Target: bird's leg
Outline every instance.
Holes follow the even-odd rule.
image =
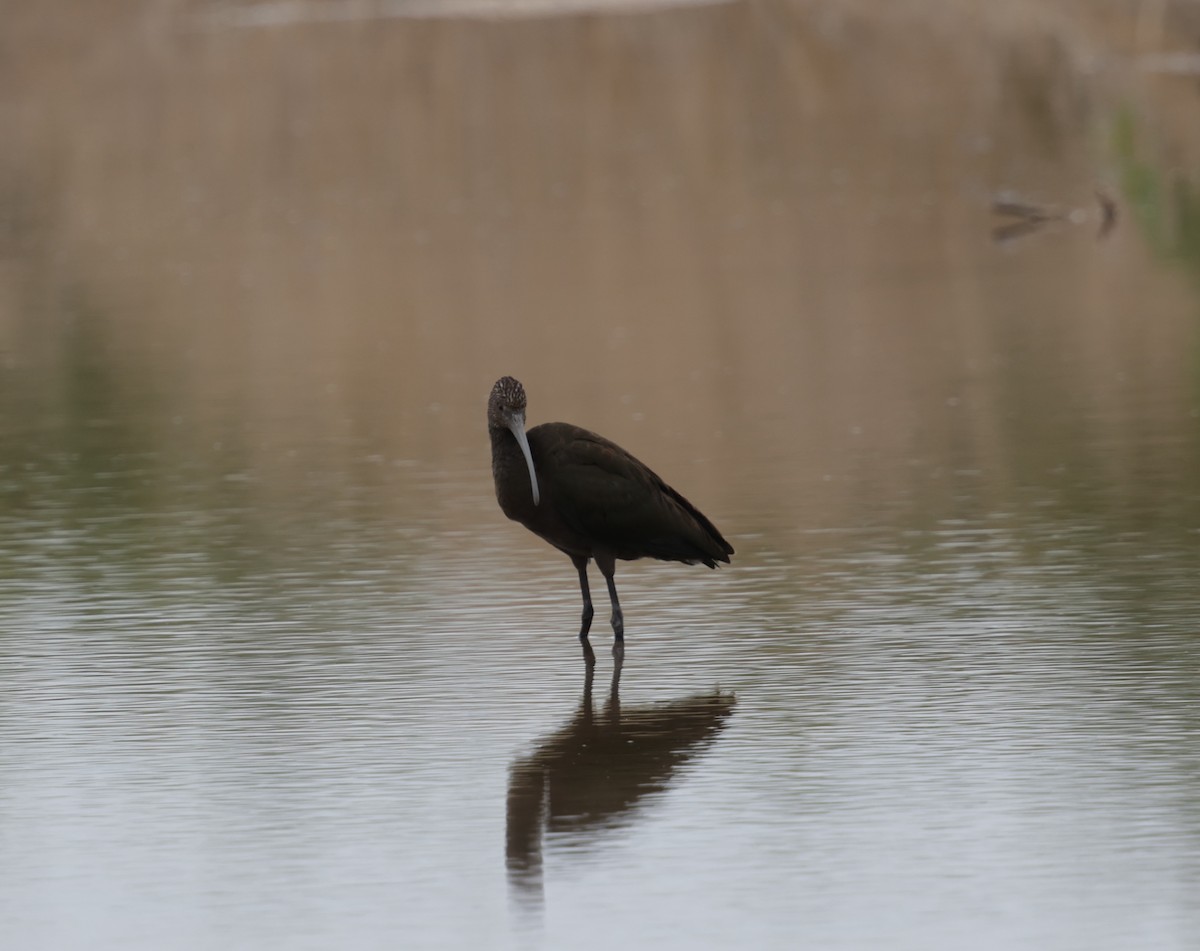
[[[619,602],[614,577],[611,573],[605,576],[612,606],[612,611],[611,622],[616,640],[623,641],[623,613]]]
[[[623,614],[619,602],[614,580],[615,566],[615,559],[611,556],[596,556],[596,562],[605,578],[612,607],[612,613],[611,622],[614,633],[614,654],[623,651],[624,636],[623,631]]]
[[[588,635],[594,614],[594,610],[591,598],[587,572],[588,557],[570,556],[578,572],[583,601],[582,622],[579,637],[585,648],[585,658],[590,648],[588,641]]]
[[[623,652],[615,653],[613,671],[610,689],[609,704],[610,711],[613,715],[615,719],[619,721],[620,713],[619,685],[623,664]]]

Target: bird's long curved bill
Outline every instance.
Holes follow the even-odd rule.
[[[510,422],[509,428],[515,437],[521,449],[528,467],[531,484],[533,501],[536,506],[540,503],[540,496],[538,484],[531,453],[524,429],[524,419],[519,416]]]

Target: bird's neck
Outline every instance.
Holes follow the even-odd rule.
[[[493,470],[494,475],[499,481],[500,475],[519,464],[524,468],[524,463],[519,446],[514,435],[506,428],[489,426],[489,435],[491,443]]]
[[[519,518],[518,513],[532,507],[532,494],[526,462],[515,436],[506,428],[488,426],[492,449],[492,468],[497,498],[504,512],[511,518]]]
[[[488,429],[492,447],[493,455],[500,451],[515,451],[519,453],[519,447],[511,431],[504,427],[499,427],[489,424]]]

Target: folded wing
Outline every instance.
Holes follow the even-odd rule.
[[[700,511],[643,463],[607,439],[583,429],[564,423],[551,423],[536,427],[528,434],[538,453],[546,455],[545,465],[538,465],[559,515],[570,527],[622,559],[646,557],[716,566],[717,562],[728,562],[733,549],[714,526]]]

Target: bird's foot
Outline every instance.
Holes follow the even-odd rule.
[[[618,662],[623,661],[625,650],[624,638],[618,638],[613,641],[612,652]]]
[[[582,651],[585,662],[585,666],[590,670],[595,664],[595,654],[590,642],[585,638],[581,638]]]

